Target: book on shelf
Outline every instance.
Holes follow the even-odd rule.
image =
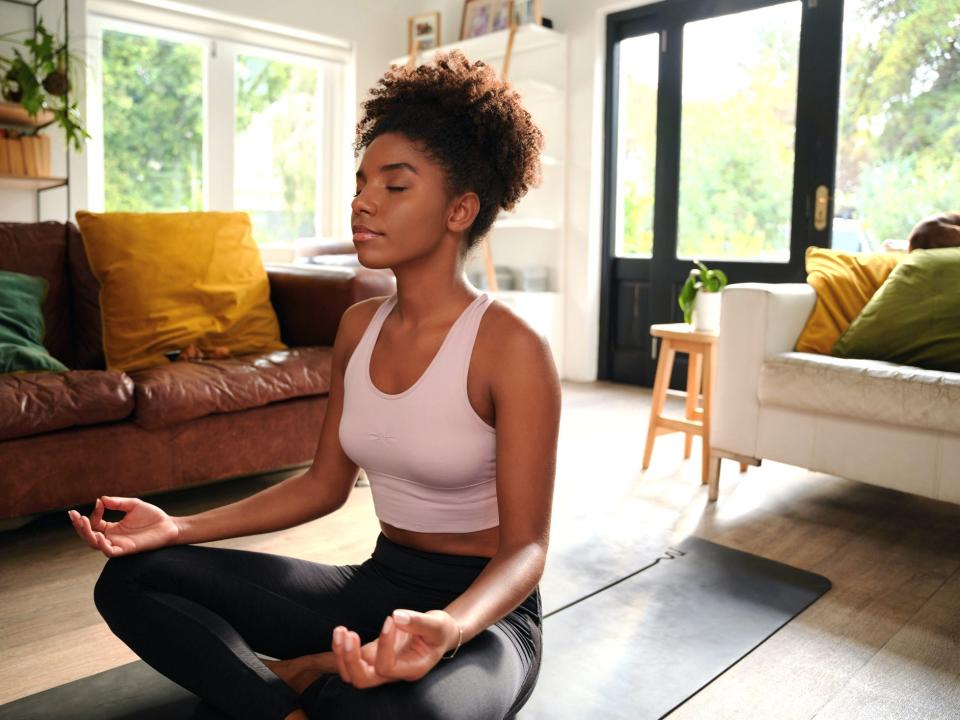
[[[26,175],[23,159],[23,155],[19,139],[14,139],[8,138],[3,141],[7,147],[9,164],[9,173],[12,175]]]
[[[34,136],[24,135],[18,138],[0,137],[0,174],[14,175],[28,177],[49,177],[51,173],[50,160],[51,156],[50,141],[49,136],[39,135]]]
[[[33,137],[24,135],[19,139],[20,147],[23,157],[23,162],[25,174],[30,177],[39,177],[39,170],[37,162],[37,156],[35,152],[35,145]]]

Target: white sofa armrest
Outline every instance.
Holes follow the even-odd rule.
[[[760,369],[764,360],[772,355],[792,351],[815,305],[816,293],[807,283],[776,284],[762,283],[742,283],[728,286],[723,290],[717,376],[711,427],[711,447],[755,459],[759,412],[758,387]]]

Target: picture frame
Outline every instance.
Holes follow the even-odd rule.
[[[412,54],[419,51],[433,49],[441,45],[441,39],[440,12],[433,12],[409,17],[408,22],[408,53]]]
[[[460,35],[461,40],[477,37],[493,32],[509,29],[510,20],[514,12],[514,0],[465,0],[463,8]]]
[[[513,0],[513,15],[515,24],[519,26],[532,23],[538,25],[542,25],[542,0]]]

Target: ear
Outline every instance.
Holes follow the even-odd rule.
[[[453,232],[466,232],[472,225],[480,209],[480,201],[478,195],[473,191],[460,194],[452,200],[448,208],[447,229]]]

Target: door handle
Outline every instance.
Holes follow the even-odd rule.
[[[814,202],[814,229],[821,232],[827,228],[830,193],[828,186],[821,185],[816,188]]]

